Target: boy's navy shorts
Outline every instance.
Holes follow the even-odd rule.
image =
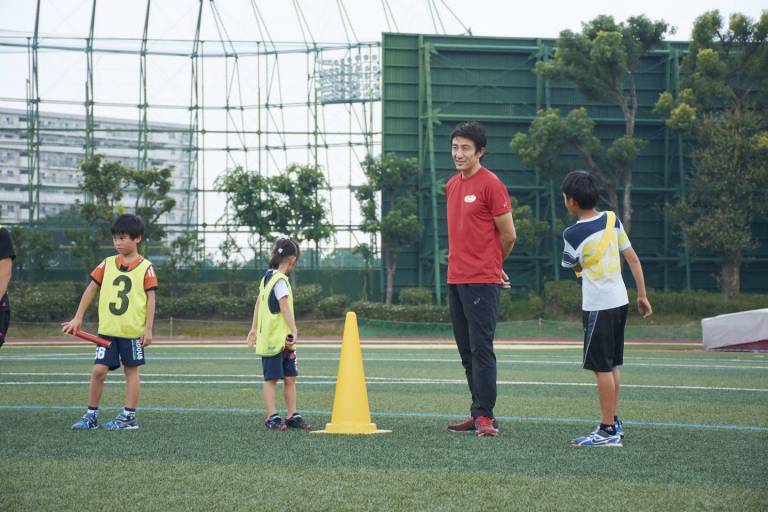
[[[100,364],[108,366],[109,370],[114,370],[119,368],[121,363],[127,367],[131,367],[140,366],[145,364],[144,354],[140,339],[129,339],[99,334],[100,337],[112,342],[110,348],[97,346],[94,364]]]
[[[600,311],[583,311],[583,324],[585,332],[583,354],[583,368],[598,372],[609,372],[615,367],[623,364],[624,339],[624,332],[628,311],[628,304],[619,307]]]
[[[284,349],[282,353],[273,356],[267,357],[262,356],[262,361],[263,377],[265,381],[283,379],[286,377],[294,377],[298,376],[295,350]]]

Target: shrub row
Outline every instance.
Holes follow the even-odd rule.
[[[434,293],[432,289],[426,288],[402,288],[399,293],[399,303],[403,305],[417,305],[434,304]]]
[[[347,296],[339,294],[324,296],[320,285],[312,284],[294,288],[294,302],[297,318],[341,318],[347,310],[355,311],[359,316],[373,319],[418,322],[449,322],[450,318],[447,306],[432,304],[432,290],[421,288],[402,289],[400,293],[401,304],[391,305],[368,302],[356,302],[352,304]],[[205,319],[250,320],[257,295],[257,286],[252,284],[240,286],[236,293],[230,293],[230,285],[226,283],[188,284],[177,287],[174,297],[159,292],[157,307],[157,318],[171,317]],[[56,322],[68,320],[74,314],[86,283],[63,282],[32,284],[13,282],[10,290],[13,318],[18,321],[37,322]],[[723,303],[719,294],[699,291],[663,292],[650,290],[649,295],[655,312],[695,319],[768,306],[768,295],[744,294],[729,303]],[[581,307],[581,286],[575,281],[546,282],[543,295],[530,293],[527,299],[513,299],[510,293],[502,292],[498,319],[503,321],[542,318],[550,316],[578,314]],[[96,300],[86,315],[90,321],[96,318]],[[636,293],[630,289],[630,302],[634,304]]]
[[[359,317],[381,320],[412,322],[450,322],[450,312],[445,300],[443,305],[437,305],[428,303],[389,305],[380,303],[360,302],[355,302],[350,309],[356,312]],[[522,320],[543,317],[545,308],[543,298],[532,292],[527,299],[513,299],[509,293],[502,292],[499,309],[499,321]]]
[[[351,305],[350,309],[356,313],[358,317],[383,320],[410,322],[450,322],[450,318],[448,307],[429,304],[415,305],[387,305],[382,303],[362,302],[356,302]]]
[[[648,295],[655,312],[697,319],[741,311],[764,308],[768,307],[768,294],[743,294],[727,303],[723,302],[719,293],[707,292],[694,290],[682,291],[666,291],[648,290]],[[581,311],[581,288],[579,283],[575,281],[553,281],[545,284],[543,301],[547,312],[566,314]],[[630,303],[633,307],[637,298],[636,290],[630,288],[629,293]]]
[[[228,283],[199,284],[195,283],[177,287],[176,294],[170,297],[161,287],[158,292],[156,318],[182,318],[205,319],[245,320],[251,319],[257,295],[258,287],[252,285],[240,286],[240,292],[236,295],[228,295]],[[31,284],[13,282],[10,288],[11,304],[14,319],[19,321],[34,322],[56,322],[68,320],[74,315],[87,283],[63,282]],[[305,285],[294,288],[294,306],[298,317],[310,316],[318,310],[318,314],[340,317],[349,301],[342,295],[343,299],[328,297],[322,299],[322,289],[318,284]],[[97,316],[97,300],[94,300],[85,317],[89,320],[95,320]],[[338,303],[344,304],[339,311]]]

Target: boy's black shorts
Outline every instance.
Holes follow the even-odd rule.
[[[619,307],[606,310],[594,311],[583,311],[583,325],[585,330],[583,356],[583,368],[598,372],[609,372],[615,367],[623,364],[624,332],[628,311],[628,304]]]
[[[0,346],[2,346],[5,341],[5,339],[10,323],[10,309],[6,309],[0,308]]]

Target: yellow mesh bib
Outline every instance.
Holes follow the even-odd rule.
[[[100,291],[99,304],[99,334],[133,339],[141,337],[145,326],[147,311],[147,295],[144,289],[144,278],[147,270],[152,264],[145,259],[131,271],[124,272],[117,268],[116,255],[105,259],[105,271]]]
[[[291,286],[286,275],[276,270],[267,283],[262,279],[259,295],[259,305],[257,323],[257,339],[255,348],[256,354],[263,356],[272,356],[284,351],[286,336],[291,332],[287,322],[281,312],[275,313],[271,312],[268,305],[269,297],[276,283],[281,279],[285,280],[288,287],[288,299],[289,307],[293,312],[293,299]]]

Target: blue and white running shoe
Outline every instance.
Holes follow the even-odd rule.
[[[97,415],[94,413],[86,413],[77,422],[72,425],[72,430],[88,430],[97,429],[98,427]]]
[[[616,434],[620,436],[623,440],[624,436],[623,423],[620,419],[613,425],[615,426]],[[578,444],[577,440],[582,440],[589,436],[582,436],[584,437],[579,437],[572,440],[572,444]],[[593,435],[597,433],[600,429],[599,423],[595,428],[589,435]]]
[[[624,436],[623,423],[619,418],[615,424],[616,434],[620,436],[623,440]]]
[[[583,437],[579,437],[572,440],[571,444],[575,446],[596,447],[621,447],[623,446],[621,438],[618,434],[611,435],[603,430],[598,430]]]
[[[107,430],[134,430],[139,428],[139,425],[135,415],[127,416],[121,413],[114,419],[103,426]]]

